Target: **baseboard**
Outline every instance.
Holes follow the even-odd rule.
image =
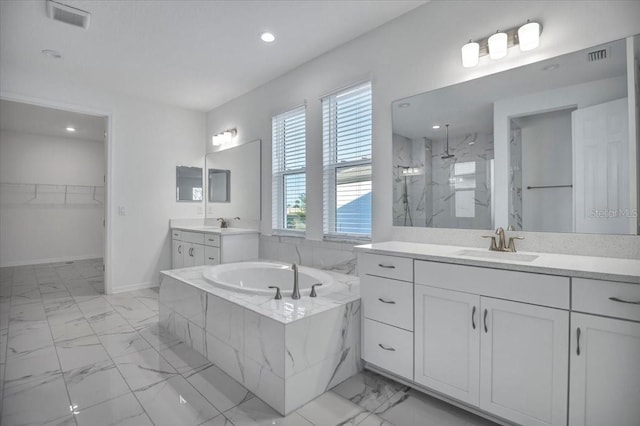
[[[55,263],[74,261],[103,258],[103,254],[84,254],[86,255],[71,256],[52,258],[40,259],[24,260],[4,262],[0,262],[0,267],[8,267],[23,266],[40,264]]]
[[[116,287],[117,288],[112,288],[110,294],[117,294],[132,291],[150,288],[157,287],[159,284],[151,281],[150,282],[146,282],[130,284]]]

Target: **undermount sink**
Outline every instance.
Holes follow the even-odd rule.
[[[530,262],[538,258],[538,255],[524,254],[509,252],[488,251],[474,250],[461,250],[455,254],[462,256],[474,257],[497,260],[504,260],[526,262]]]

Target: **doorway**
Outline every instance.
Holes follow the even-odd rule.
[[[109,293],[108,268],[108,190],[109,116],[75,107],[67,108],[61,106],[2,97],[0,104],[0,267],[13,268],[38,283],[41,294],[69,291],[72,296],[90,296]]]

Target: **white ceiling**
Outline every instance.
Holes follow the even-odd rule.
[[[257,87],[308,61],[397,17],[427,2],[411,0],[319,0],[275,1],[271,0],[235,1],[141,1],[59,0],[63,3],[91,12],[91,21],[88,31],[46,18],[45,0],[22,1],[16,0],[1,0],[0,5],[0,77],[5,70],[47,73],[61,79],[73,78],[77,83],[191,109],[207,111]],[[272,31],[277,37],[274,43],[266,44],[258,38],[264,30]],[[42,55],[43,48],[59,51],[64,57],[58,60]]]
[[[100,117],[22,103],[5,100],[0,100],[0,129],[4,130],[84,140],[103,142],[106,129],[106,121],[104,117]],[[65,131],[68,126],[76,128],[75,132]]]

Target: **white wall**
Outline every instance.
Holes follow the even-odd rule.
[[[70,196],[65,205],[63,193],[44,195],[35,200],[26,201],[33,197],[28,191],[35,188],[25,186],[19,191],[17,187],[4,185],[0,190],[0,266],[17,265],[103,257],[103,225],[104,209],[103,204],[93,201],[93,195],[87,194]],[[36,183],[45,184],[103,186],[104,164],[104,144],[100,142],[48,136],[2,130],[0,134],[0,183]],[[101,190],[97,198],[103,198]]]
[[[171,252],[169,228],[169,218],[192,217],[204,217],[204,203],[178,203],[175,199],[175,165],[191,165],[204,166],[204,151],[202,147],[205,131],[205,117],[203,113],[150,102],[111,92],[107,93],[96,87],[76,86],[71,74],[68,81],[52,81],[28,70],[3,73],[0,80],[1,96],[7,99],[28,101],[46,106],[60,106],[79,112],[94,112],[111,116],[110,168],[107,172],[112,202],[108,207],[107,231],[110,244],[106,276],[113,293],[159,284],[159,270],[170,269]],[[118,206],[126,207],[126,216],[118,216]]]
[[[570,187],[556,188],[542,188],[526,189],[531,186],[571,185],[573,180],[572,163],[572,127],[571,110],[566,110],[530,116],[519,120],[522,140],[522,163],[523,213],[522,217],[523,229],[530,231],[561,232],[573,232],[573,192]]]
[[[640,32],[640,1],[539,1],[517,2],[491,1],[435,1],[427,4],[361,37],[311,61],[269,83],[209,112],[207,116],[207,141],[214,134],[228,128],[238,128],[238,137],[244,140],[263,138],[262,207],[263,217],[261,230],[270,234],[271,190],[270,178],[271,162],[271,116],[307,101],[307,239],[322,239],[322,165],[320,97],[331,90],[369,78],[373,81],[373,186],[373,240],[380,241],[393,238],[437,243],[456,242],[466,245],[481,245],[485,242],[478,237],[484,231],[417,229],[392,226],[392,135],[390,105],[393,100],[618,39]],[[460,46],[471,37],[484,37],[499,28],[507,28],[523,23],[528,19],[539,19],[544,27],[539,49],[524,54],[513,48],[506,59],[490,63],[487,57],[482,58],[478,67],[464,70],[460,63]],[[622,238],[615,236],[615,243],[625,246],[616,251],[607,245],[609,252],[623,256],[640,252],[639,238],[634,237]],[[601,239],[607,237],[589,236],[586,246],[594,248],[596,253],[603,252]],[[566,247],[585,247],[584,238],[578,237]],[[544,244],[544,238],[531,238],[524,246],[531,241]],[[574,236],[564,236],[563,240],[570,240]],[[542,247],[534,244],[528,248]]]

